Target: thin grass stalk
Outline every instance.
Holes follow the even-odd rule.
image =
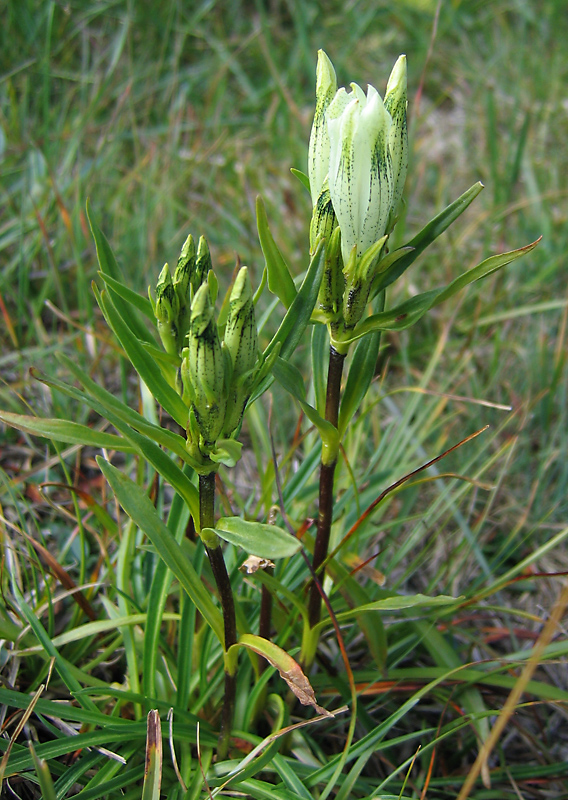
[[[259,636],[266,639],[270,639],[272,619],[272,594],[264,584],[261,591],[261,601],[259,619]],[[268,667],[268,663],[264,658],[259,658],[259,675]],[[266,567],[266,573],[272,577],[274,573],[273,567]]]
[[[326,457],[322,454],[320,469],[318,524],[312,566],[321,584],[323,583],[324,570],[319,571],[327,556],[333,515],[334,485],[334,477],[338,453]],[[325,419],[337,427],[338,421],[341,384],[345,354],[339,354],[331,344],[330,346],[329,363],[326,396]],[[308,613],[309,623],[312,628],[319,622],[321,614],[321,597],[317,584],[313,581],[310,588],[308,604]]]
[[[235,607],[231,584],[220,544],[218,541],[216,546],[204,545],[209,559],[220,600],[224,623],[224,655],[237,641]],[[229,671],[225,657],[225,669],[224,696],[217,752],[218,761],[224,760],[228,753],[230,737],[234,714],[236,694],[236,671]],[[199,475],[200,519],[201,529],[214,527],[215,472],[205,475]]]

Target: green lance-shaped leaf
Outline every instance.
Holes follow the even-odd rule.
[[[150,320],[155,323],[155,304],[152,298],[145,297],[102,271],[103,270],[99,270],[98,274],[112,293],[126,301]]]
[[[104,459],[98,457],[97,462],[123,509],[143,532],[154,546],[159,556],[166,564],[176,577],[220,641],[223,642],[223,624],[221,615],[184,552],[161,519],[147,495],[139,486]]]
[[[169,354],[175,356],[179,355],[179,341],[178,320],[180,309],[179,299],[173,284],[168,264],[166,263],[160,273],[156,287],[155,313],[159,335],[165,350]]]
[[[310,193],[310,182],[308,176],[302,171],[295,168],[291,168],[290,170],[292,174],[296,177],[305,189]]]
[[[137,449],[119,436],[95,430],[84,425],[65,420],[35,417],[26,415],[22,415],[0,410],[0,421],[29,434],[67,443],[132,453]]]
[[[309,268],[298,292],[273,338],[263,353],[261,370],[275,358],[275,350],[285,360],[289,359],[303,334],[312,314],[317,298],[322,278],[324,266],[324,241],[319,244],[311,259]],[[252,393],[249,403],[253,402],[264,393],[273,381],[273,376],[265,375],[258,382]]]
[[[370,332],[380,330],[401,330],[409,327],[419,320],[427,311],[446,300],[471,283],[489,275],[532,250],[540,240],[540,239],[522,248],[490,257],[457,278],[445,288],[429,291],[416,296],[394,308],[368,317],[355,328],[352,336],[346,341],[349,343],[355,341]]]
[[[181,377],[188,376],[191,386],[191,402],[197,424],[205,442],[211,444],[221,435],[225,417],[226,402],[225,357],[220,344],[215,316],[208,283],[203,283],[197,292],[191,305],[191,316],[187,351],[184,350],[184,370]]]
[[[274,559],[290,557],[301,549],[301,542],[286,531],[274,525],[245,520],[238,517],[223,517],[216,523],[214,531],[222,539],[245,550],[248,554],[271,560]]]
[[[401,258],[391,262],[388,269],[380,270],[372,288],[371,296],[373,297],[400,277],[425,249],[449,227],[467,208],[484,187],[482,183],[478,182],[471,187],[426,225],[413,239],[406,243],[402,249],[406,249],[406,253]],[[390,258],[398,251],[394,251],[389,257]]]
[[[360,614],[364,612],[379,611],[383,612],[398,611],[428,607],[448,606],[458,603],[464,599],[463,597],[454,597],[443,595],[431,597],[419,593],[415,595],[394,595],[358,607],[347,611],[338,613],[336,616],[338,622],[344,622],[355,618]],[[320,632],[326,627],[332,624],[330,619],[328,618],[318,623],[313,630]]]
[[[266,264],[269,290],[280,299],[284,306],[288,309],[296,297],[296,288],[288,267],[273,238],[269,228],[266,212],[262,198],[258,195],[256,203],[257,226],[259,238]]]
[[[350,422],[366,394],[374,376],[379,351],[381,331],[370,334],[359,341],[351,363],[347,380],[341,400],[338,425],[340,439],[344,435]]]

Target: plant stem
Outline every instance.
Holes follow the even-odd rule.
[[[237,643],[236,622],[234,600],[229,577],[220,544],[218,541],[216,546],[205,545],[220,599],[224,623],[224,650],[225,656],[231,646]],[[220,761],[225,759],[228,752],[235,705],[236,691],[236,673],[228,671],[227,664],[227,659],[225,659],[225,678],[224,697],[217,751],[217,757]],[[200,516],[200,529],[214,527],[215,472],[199,476]]]
[[[320,583],[323,583],[324,571],[318,574],[320,567],[327,557],[333,513],[334,485],[334,475],[337,462],[337,451],[322,459],[320,466],[319,503],[317,534],[314,547],[313,566],[314,571],[318,576]],[[340,354],[330,344],[330,350],[326,396],[325,419],[337,427],[338,423],[340,394],[341,383],[345,354]],[[321,614],[321,596],[316,583],[312,581],[308,603],[308,615],[310,627],[314,627],[319,621]]]

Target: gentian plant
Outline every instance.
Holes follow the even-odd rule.
[[[117,433],[98,432],[84,425],[1,412],[0,419],[25,431],[69,443],[89,444],[109,452],[134,453],[172,488],[175,499],[165,522],[145,490],[107,455],[98,457],[99,466],[130,522],[125,530],[124,553],[132,551],[136,529],[144,534],[160,560],[152,579],[145,633],[143,691],[145,698],[156,697],[156,636],[172,576],[176,577],[187,598],[182,613],[184,630],[196,631],[196,609],[216,640],[225,680],[218,726],[217,760],[227,759],[235,708],[239,649],[248,650],[257,680],[263,672],[258,656],[277,668],[296,697],[322,712],[306,676],[314,661],[322,628],[335,618],[324,588],[334,581],[348,583],[357,597],[356,583],[334,566],[329,550],[335,504],[334,479],[345,431],[365,398],[373,378],[383,331],[402,331],[467,285],[489,275],[532,249],[536,244],[491,257],[453,279],[448,286],[431,289],[393,306],[386,291],[462,213],[484,187],[476,182],[402,246],[391,248],[393,230],[404,211],[404,189],[408,167],[407,68],[405,55],[399,57],[388,80],[384,99],[374,86],[338,88],[334,67],[324,51],[319,51],[316,72],[316,104],[309,145],[307,174],[294,171],[311,194],[312,210],[304,264],[290,270],[271,233],[262,199],[257,202],[257,227],[265,261],[263,280],[254,291],[247,267],[237,269],[221,303],[217,303],[219,284],[205,238],[185,240],[173,275],[166,263],[149,298],[134,293],[125,283],[107,240],[90,216],[100,269],[100,285],[93,288],[102,314],[145,389],[161,409],[161,422],[147,418],[108,392],[66,356],[60,358],[79,386],[45,377],[44,382],[93,409],[110,423]],[[216,477],[220,469],[233,469],[241,455],[240,432],[248,411],[276,379],[291,393],[321,437],[317,529],[313,543],[307,533],[303,544],[280,502],[281,526],[266,518],[247,519],[245,515],[215,516]],[[287,648],[301,651],[297,660],[270,639],[270,621],[264,613],[261,632],[252,630],[234,600],[243,575],[229,574],[223,553],[226,547],[238,547],[270,567],[262,577],[264,597],[281,590],[269,570],[274,560],[305,557],[304,594],[283,589],[287,601],[300,613],[304,633]],[[279,325],[270,341],[261,346],[255,308],[266,289],[282,307]],[[305,388],[306,376],[289,359],[310,329],[312,338],[311,395]],[[180,655],[178,703],[188,704],[190,657]],[[208,559],[219,602],[213,598],[203,582],[201,570],[204,553]],[[339,547],[349,533],[338,529],[333,543]],[[426,598],[425,602],[450,602],[453,598]],[[323,597],[330,618],[321,619]]]

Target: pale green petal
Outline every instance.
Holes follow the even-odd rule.
[[[384,234],[392,205],[393,193],[392,167],[388,141],[391,120],[378,93],[373,87],[369,86],[367,103],[360,117],[355,147],[355,152],[361,153],[360,162],[360,173],[366,177],[359,187],[359,199],[361,211],[358,239],[358,253],[359,257]]]
[[[347,262],[351,250],[356,243],[359,229],[358,176],[355,170],[354,143],[360,111],[360,102],[356,99],[350,100],[340,117],[328,120],[331,143],[331,150],[329,180],[330,194],[337,219],[341,229],[342,251],[344,262]]]

